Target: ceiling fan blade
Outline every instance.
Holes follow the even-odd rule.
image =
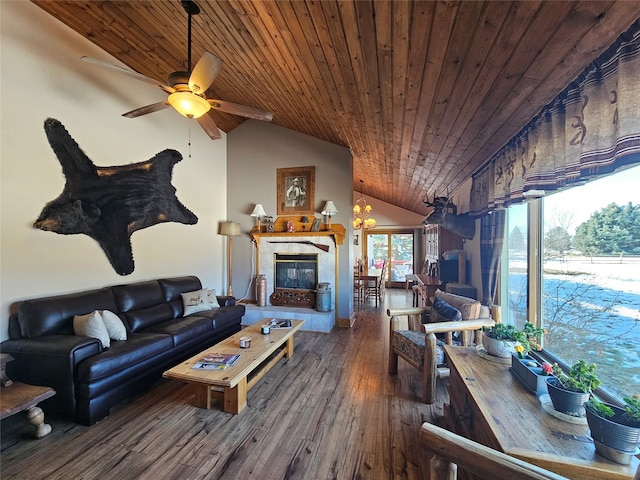
[[[164,101],[138,108],[123,114],[122,116],[129,118],[133,118],[137,117],[158,111],[166,108],[169,106],[168,102]]]
[[[212,117],[208,113],[196,119],[197,121],[203,129],[212,140],[216,140],[221,138],[221,135],[217,126],[214,121]]]
[[[158,87],[169,94],[176,92],[173,88],[156,80],[129,69],[102,61],[91,57],[84,56],[80,58],[82,61],[126,75],[130,77]]]
[[[189,87],[194,94],[203,94],[209,87],[222,68],[224,63],[221,59],[209,52],[205,52],[201,58],[200,58],[192,72],[189,79]]]
[[[273,113],[261,110],[256,108],[215,99],[208,99],[208,101],[213,108],[220,111],[248,118],[264,121],[271,122],[273,118]]]

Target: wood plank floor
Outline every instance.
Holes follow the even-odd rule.
[[[433,421],[442,414],[442,403],[447,400],[446,388],[440,383],[437,404],[430,406],[420,402],[420,373],[401,360],[397,377],[387,374],[388,322],[385,308],[411,305],[411,291],[386,289],[384,304],[376,309],[372,304],[358,310],[355,325],[350,329],[336,329],[330,334],[301,332],[296,335],[295,354],[290,360],[283,359],[249,392],[247,408],[239,415],[226,414],[217,409],[205,410],[192,406],[193,395],[187,385],[176,381],[162,380],[151,390],[114,410],[110,416],[91,427],[81,426],[51,415],[45,420],[53,426],[53,432],[41,440],[33,440],[31,426],[21,413],[2,421],[0,471],[1,479],[249,479],[421,479],[421,450],[417,442],[420,426],[425,421]]]

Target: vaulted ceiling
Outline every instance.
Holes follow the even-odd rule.
[[[226,62],[207,96],[272,111],[273,123],[350,148],[354,156],[354,189],[359,191],[362,183],[365,194],[420,214],[428,213],[422,199],[456,189],[640,16],[640,1],[415,1],[224,0],[212,2],[197,1],[202,13],[193,17],[193,63],[207,50]],[[179,1],[36,1],[37,5],[139,73],[165,82],[169,72],[187,69],[187,15]],[[213,110],[210,114],[220,128],[228,133],[245,119]]]

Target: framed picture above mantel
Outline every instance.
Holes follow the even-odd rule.
[[[315,166],[286,168],[277,169],[277,215],[293,215],[314,214],[315,202]]]

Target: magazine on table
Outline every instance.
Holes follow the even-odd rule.
[[[201,358],[194,364],[193,368],[196,369],[219,370],[223,370],[229,366],[234,366],[240,357],[240,354],[230,354],[210,353]]]
[[[290,319],[287,319],[273,318],[268,324],[271,329],[285,329],[292,328],[292,324]]]

